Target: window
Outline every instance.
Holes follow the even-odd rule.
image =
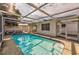
[[[51,31],[50,30],[50,23],[45,23],[47,24],[42,24],[41,26],[41,30]]]
[[[62,27],[66,27],[66,24],[62,24]]]

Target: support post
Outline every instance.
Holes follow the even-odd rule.
[[[4,21],[2,13],[0,11],[0,15],[1,19],[0,18],[1,22],[1,30],[0,37],[1,35],[0,42],[0,48],[1,48],[4,37]]]
[[[3,18],[3,14],[2,17],[2,41],[4,38],[4,23],[5,23]]]
[[[65,29],[66,38],[67,40],[67,25]]]
[[[77,24],[78,28],[77,36],[77,40],[79,43],[79,16],[78,18],[78,26]]]
[[[67,40],[67,26],[65,26],[65,37]],[[65,25],[66,25],[66,24],[65,23]]]
[[[58,27],[57,29],[57,23],[58,23],[56,19],[56,37],[57,35],[57,31]]]
[[[2,38],[2,20],[1,11],[0,14],[0,21],[1,19],[0,24],[1,22],[0,31],[0,48],[1,50]]]

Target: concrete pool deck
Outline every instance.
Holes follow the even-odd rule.
[[[70,41],[63,38],[58,37],[56,38],[51,38],[57,40],[58,41],[62,41],[60,42],[64,43],[65,47],[63,51],[63,55],[79,55],[79,44],[73,41]],[[17,46],[14,41],[9,38],[12,36],[6,36],[4,39],[5,43],[6,41],[6,46],[2,49],[1,54],[4,55],[22,55],[21,51],[20,50]],[[46,36],[45,36],[43,37],[48,37]],[[50,38],[49,36],[48,38]],[[37,33],[37,35],[38,35],[38,34]],[[42,36],[43,36],[43,35],[42,34]]]
[[[14,41],[10,39],[10,36],[6,36],[4,39],[5,45],[2,49],[0,55],[22,55],[21,51],[20,50],[17,46]]]

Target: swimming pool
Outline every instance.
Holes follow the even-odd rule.
[[[21,51],[24,55],[61,55],[63,50],[64,46],[63,44],[52,39],[53,40],[51,40],[47,38],[42,37],[37,35],[31,34],[14,34],[16,35],[12,35],[12,38],[16,43],[17,44]]]

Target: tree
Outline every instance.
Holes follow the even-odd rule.
[[[16,14],[21,15],[20,11],[17,9],[15,11]]]
[[[0,10],[6,11],[9,12],[10,7],[11,9],[11,11],[16,14],[21,15],[20,11],[17,9],[16,10],[15,4],[12,4],[12,5],[9,3],[0,3]]]
[[[7,11],[8,11],[9,5],[8,3],[0,3],[0,10]]]

